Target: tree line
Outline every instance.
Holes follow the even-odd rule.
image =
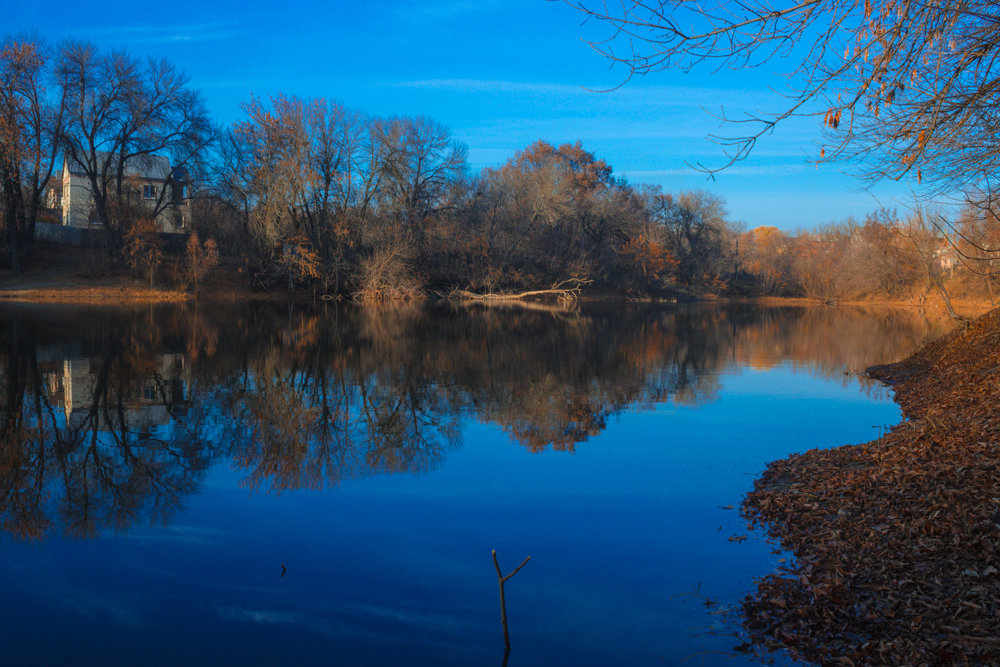
[[[34,250],[35,224],[46,216],[46,189],[66,158],[78,166],[93,196],[93,215],[105,232],[110,258],[152,283],[167,277],[195,288],[221,254],[239,267],[251,285],[263,288],[304,287],[320,293],[374,300],[409,298],[433,292],[499,293],[569,284],[628,295],[735,294],[784,294],[827,298],[878,295],[896,298],[938,283],[942,236],[929,225],[898,221],[883,213],[868,220],[790,236],[770,227],[744,232],[729,217],[723,199],[704,191],[672,193],[615,177],[611,166],[578,143],[555,146],[541,139],[514,154],[504,165],[472,173],[465,149],[442,124],[423,116],[375,117],[329,99],[283,95],[244,102],[241,119],[226,128],[213,123],[199,94],[167,59],[140,59],[121,51],[103,52],[90,43],[66,42],[53,47],[31,37],[7,37],[0,51],[0,192],[5,245],[11,271],[19,272],[23,255]],[[151,220],[171,203],[170,186],[185,187],[196,235],[187,245],[184,266],[169,271]],[[137,200],[127,165],[150,156],[168,156],[172,169],[152,206]],[[988,240],[974,241],[991,229],[987,221],[976,227],[966,255],[989,254]],[[992,277],[979,281],[992,297]]]
[[[951,298],[957,296],[996,303],[998,283],[996,253],[1000,246],[1000,226],[995,214],[988,208],[968,203],[953,222],[943,216],[920,210],[903,215],[884,209],[870,213],[863,221],[851,219],[822,226],[815,230],[790,234],[769,226],[758,227],[739,236],[739,288],[745,293],[808,297],[827,301],[876,299],[889,300],[923,300],[930,293],[938,294],[950,310]]]
[[[423,116],[378,118],[327,99],[283,95],[244,102],[242,119],[228,127],[218,127],[208,115],[201,96],[168,60],[138,58],[121,51],[104,52],[91,44],[70,41],[51,48],[37,39],[8,37],[0,50],[0,186],[7,253],[12,271],[19,272],[22,255],[33,250],[36,224],[45,213],[46,189],[66,158],[80,170],[93,197],[93,219],[100,221],[115,259],[144,258],[137,271],[152,278],[157,268],[140,244],[152,236],[141,225],[169,204],[169,187],[162,188],[152,211],[136,201],[127,167],[140,157],[167,156],[173,169],[167,179],[187,189],[196,231],[211,238],[223,255],[242,259],[249,280],[260,285],[310,286],[328,293],[380,299],[455,288],[488,291],[544,286],[569,280],[627,291],[653,291],[720,283],[731,265],[731,229],[722,200],[700,191],[673,196],[654,188],[634,187],[612,175],[612,167],[576,143],[557,146],[538,140],[499,167],[471,173],[464,148],[443,125]]]

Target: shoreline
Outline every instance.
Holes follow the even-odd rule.
[[[180,303],[197,300],[254,301],[316,301],[312,293],[300,291],[291,294],[283,289],[256,291],[245,285],[236,272],[223,270],[208,279],[198,293],[161,287],[153,287],[127,276],[110,276],[90,277],[78,275],[62,270],[42,277],[37,270],[17,276],[0,276],[0,303],[68,304],[79,305],[146,305],[160,303]],[[660,305],[678,305],[688,303],[716,303],[755,304],[768,306],[902,308],[918,308],[944,312],[943,302],[936,294],[923,300],[917,299],[888,300],[884,299],[840,300],[830,303],[823,300],[803,297],[757,296],[740,297],[708,295],[698,295],[685,299],[641,299],[613,293],[583,293],[578,301],[589,303],[609,302]],[[957,298],[952,300],[956,309],[963,315],[977,317],[992,310],[995,306],[984,301]],[[521,302],[507,300],[508,305],[549,303],[543,300]],[[341,297],[332,301],[350,301],[350,297]]]
[[[784,647],[795,657],[826,665],[895,664],[995,664],[1000,661],[1000,418],[995,411],[1000,392],[1000,308],[927,343],[903,362],[869,368],[866,374],[892,387],[905,419],[875,441],[823,450],[814,449],[770,463],[743,502],[742,513],[795,555],[792,565],[759,581],[757,590],[743,601],[744,623],[756,646]]]
[[[23,272],[15,276],[7,270],[0,271],[0,303],[62,304],[108,306],[148,305],[159,303],[180,303],[197,300],[237,302],[278,301],[283,302],[353,301],[350,295],[323,297],[305,289],[290,293],[286,289],[256,290],[249,285],[242,263],[232,258],[224,258],[202,283],[198,294],[180,289],[149,285],[118,270],[108,272],[106,259],[102,253],[85,252],[59,245],[40,243],[46,251],[26,257]],[[656,297],[637,297],[595,288],[579,295],[579,302],[597,303],[604,302],[672,305],[690,303],[725,303],[812,307],[821,305],[832,306],[918,308],[937,313],[945,311],[943,300],[936,291],[915,298],[897,299],[826,300],[802,297],[760,296],[720,296],[713,293],[678,293]],[[980,315],[995,307],[982,299],[953,298],[952,303],[962,316]],[[532,307],[557,305],[555,299],[537,299],[529,301],[504,300],[505,305],[532,304]],[[417,301],[443,298],[440,294],[423,293]],[[380,302],[391,306],[393,301]]]

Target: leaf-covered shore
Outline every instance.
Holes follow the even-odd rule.
[[[1000,411],[1000,310],[996,310],[929,343],[901,363],[870,368],[866,373],[891,385],[907,419],[876,440],[860,445],[809,451],[771,463],[744,502],[743,514],[752,521],[766,524],[770,534],[795,554],[794,566],[760,580],[756,592],[744,599],[744,621],[757,646],[785,646],[796,657],[826,665],[909,664],[1000,664]]]

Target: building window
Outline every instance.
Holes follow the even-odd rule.
[[[155,199],[157,195],[156,192],[156,185],[142,185],[142,197],[145,199]]]

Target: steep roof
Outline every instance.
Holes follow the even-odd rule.
[[[135,177],[145,179],[166,181],[171,171],[169,157],[149,154],[129,157],[125,162],[124,173],[125,177]],[[72,175],[82,176],[86,175],[83,166],[74,157],[66,156],[66,163]],[[98,168],[102,169],[106,160],[110,157],[110,153],[98,151],[97,154]]]

